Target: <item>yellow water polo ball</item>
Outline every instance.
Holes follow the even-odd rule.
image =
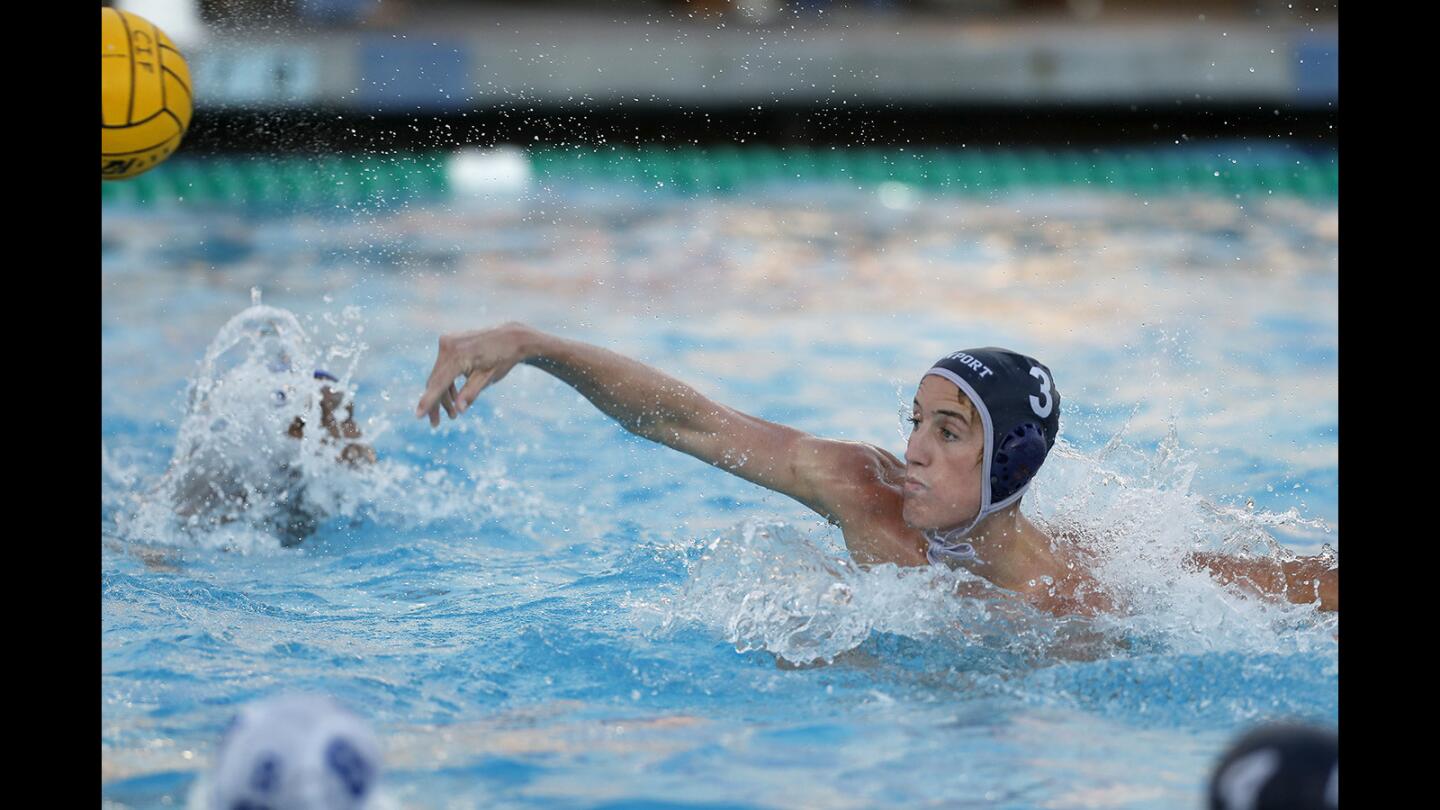
[[[192,113],[191,79],[188,66],[173,42],[149,21],[133,13],[102,6],[101,101],[102,140],[102,181],[128,178],[153,168],[175,151],[188,128]]]

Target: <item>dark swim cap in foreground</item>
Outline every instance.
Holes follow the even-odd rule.
[[[1217,765],[1211,780],[1208,808],[1216,810],[1338,810],[1338,736],[1322,730],[1298,725],[1276,725],[1253,730],[1235,742]]]
[[[984,429],[981,509],[969,525],[931,538],[931,562],[938,557],[973,557],[969,544],[956,543],[984,518],[1018,501],[1052,448],[1059,432],[1060,396],[1048,367],[1033,358],[1002,348],[988,347],[954,352],[938,360],[925,376],[937,375],[957,385],[980,413]]]

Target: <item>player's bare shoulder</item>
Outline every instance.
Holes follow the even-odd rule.
[[[830,439],[805,435],[796,448],[793,460],[798,478],[803,480],[817,503],[817,510],[833,522],[840,523],[860,512],[881,508],[886,502],[900,497],[904,472],[904,463],[883,449],[862,442]]]
[[[886,450],[866,443],[808,437],[802,444],[799,455],[817,498],[813,508],[842,529],[848,549],[857,562],[868,564],[891,562],[903,565],[922,565],[926,563],[921,533],[904,525],[902,513],[905,463]]]
[[[1042,586],[1030,588],[1028,595],[1036,606],[1058,615],[1072,615],[1093,616],[1115,612],[1119,609],[1113,598],[1094,575],[1093,569],[1099,562],[1099,551],[1095,545],[1097,539],[1076,527],[1046,524],[1038,528],[1050,541],[1050,550],[1057,564],[1056,570]]]

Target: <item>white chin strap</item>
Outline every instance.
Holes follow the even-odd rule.
[[[993,504],[983,504],[975,518],[966,525],[947,529],[926,529],[923,533],[928,543],[926,554],[929,563],[980,561],[972,544],[964,540],[970,532],[985,518],[1002,510],[1019,501],[1029,486],[1029,482],[1000,502]],[[989,486],[983,488],[983,499],[989,501]],[[990,463],[987,458],[984,471],[988,478]]]

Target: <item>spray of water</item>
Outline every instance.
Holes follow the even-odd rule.
[[[102,505],[116,520],[111,533],[126,542],[170,547],[259,552],[299,544],[327,520],[351,519],[409,528],[459,517],[535,518],[548,508],[536,495],[514,484],[503,458],[488,456],[465,476],[423,462],[418,466],[382,452],[390,425],[378,400],[357,401],[356,369],[366,350],[363,319],[355,306],[321,314],[304,322],[289,310],[263,305],[258,290],[252,292],[252,305],[228,320],[208,346],[189,385],[173,455],[159,481],[146,481],[141,467],[102,448]],[[354,438],[326,429],[326,407],[340,424],[353,404],[362,436]],[[357,443],[376,449],[379,459],[372,462],[354,458]],[[455,426],[458,433],[482,432],[468,421]],[[324,370],[334,380],[317,378],[316,370]]]
[[[1219,506],[1190,491],[1195,466],[1173,432],[1151,452],[1126,445],[1122,434],[1091,455],[1060,442],[1028,497],[1026,510],[1053,533],[1084,544],[1099,582],[1121,609],[1093,619],[1044,615],[967,572],[940,568],[858,567],[843,553],[786,524],[750,520],[691,548],[686,579],[674,592],[629,604],[656,633],[694,624],[720,634],[740,651],[765,650],[795,665],[832,660],[881,632],[937,642],[961,656],[975,650],[1011,655],[1015,666],[1152,651],[1183,654],[1223,651],[1254,653],[1335,652],[1338,614],[1318,614],[1313,606],[1261,599],[1223,586],[1185,560],[1197,549],[1280,559],[1293,555],[1276,544],[1268,530],[1296,527],[1328,531],[1329,527],[1291,512],[1277,514]]]
[[[173,455],[164,474],[153,485],[140,484],[134,472],[110,463],[112,490],[127,490],[134,503],[117,514],[117,534],[126,540],[172,546],[254,551],[298,544],[330,516],[351,516],[410,471],[394,465],[364,463],[356,445],[371,446],[389,427],[383,418],[366,420],[362,439],[354,441],[325,425],[342,423],[358,392],[352,377],[365,349],[359,312],[354,307],[323,315],[322,328],[334,333],[334,338],[320,343],[292,312],[262,304],[258,289],[252,292],[252,305],[229,320],[209,344],[190,384]],[[322,379],[316,372],[322,370],[335,379]]]
[[[170,544],[219,546],[244,550],[300,543],[325,515],[354,509],[353,501],[345,497],[346,485],[365,475],[364,469],[337,461],[342,449],[322,426],[322,394],[327,386],[343,408],[353,393],[347,388],[355,357],[334,382],[317,379],[315,372],[322,367],[322,358],[293,312],[261,304],[258,289],[252,293],[252,305],[225,323],[207,349],[187,393],[186,411],[168,469],[157,484],[141,497],[135,509],[119,518],[121,535],[132,539]]]
[[[1216,582],[1210,574],[1189,562],[1194,552],[1220,552],[1240,559],[1284,561],[1297,556],[1274,539],[1274,532],[1329,535],[1333,529],[1323,521],[1302,517],[1294,507],[1280,514],[1257,510],[1250,500],[1243,509],[1219,505],[1191,489],[1195,474],[1194,450],[1183,447],[1172,422],[1164,439],[1150,452],[1126,444],[1123,431],[1095,453],[1086,454],[1060,441],[1031,492],[1036,515],[1052,530],[1065,530],[1085,544],[1095,561],[1094,574],[1124,608],[1118,616],[1102,618],[1098,624],[1124,628],[1132,637],[1150,639],[1179,654],[1225,650],[1284,653],[1334,648],[1339,615],[1318,613],[1312,605],[1257,598]],[[1333,566],[1338,566],[1338,555],[1326,544],[1319,551]]]

